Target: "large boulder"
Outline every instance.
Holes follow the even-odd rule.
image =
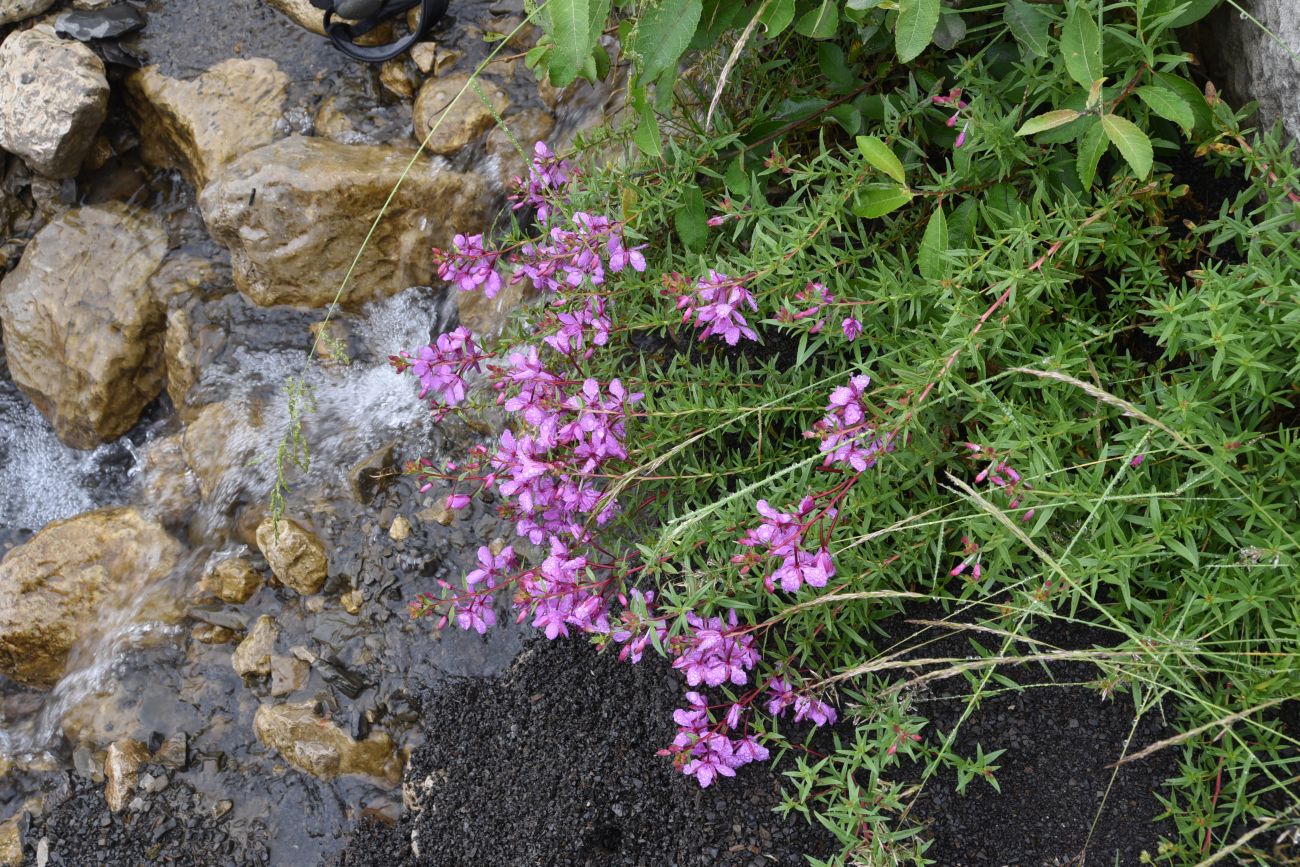
[[[0,46],[0,148],[21,156],[36,173],[61,179],[77,174],[106,115],[109,93],[103,62],[83,43],[61,40],[47,24],[11,33]]]
[[[51,686],[62,676],[74,645],[97,627],[107,603],[133,595],[141,588],[165,576],[177,564],[182,548],[159,525],[127,507],[97,510],[49,524],[28,542],[11,550],[0,563],[0,672],[22,683],[39,686]]]
[[[430,246],[447,246],[454,232],[481,231],[488,221],[487,190],[478,176],[449,171],[422,157],[411,166],[413,151],[397,148],[346,144],[295,135],[236,158],[202,193],[200,200],[203,216],[214,238],[230,249],[236,286],[258,305],[291,304],[319,307],[331,304],[359,249],[365,248],[341,296],[342,303],[353,307],[415,285],[429,285],[433,276]],[[400,180],[400,186],[369,241],[365,242],[372,222]]]
[[[509,106],[509,99],[495,84],[483,79],[476,80],[477,90],[466,73],[428,79],[419,90],[413,109],[413,121],[416,140],[424,142],[427,152],[440,155],[456,154],[493,126],[495,121],[493,110],[499,115]]]
[[[156,66],[149,66],[132,73],[126,80],[127,107],[140,133],[144,160],[156,166],[177,167],[196,188],[201,190],[222,167],[236,157],[271,142],[284,108],[288,78],[272,60],[231,58],[216,65],[191,81],[169,78]]]
[[[362,740],[355,740],[334,722],[316,716],[314,701],[300,704],[261,705],[254,717],[254,730],[260,742],[278,752],[288,761],[305,772],[324,779],[329,779],[342,774],[362,774],[396,783],[400,777],[401,763],[387,734],[377,732]]]
[[[169,241],[158,217],[146,212],[112,202],[69,211],[43,228],[31,241],[17,267],[0,282],[0,323],[12,378],[51,423],[60,440],[73,447],[89,448],[122,435],[135,423],[142,409],[162,390],[164,308],[150,290],[149,281],[167,251]]]
[[[1289,46],[1300,46],[1300,9],[1295,0],[1249,0],[1243,6],[1259,23],[1244,17],[1233,5],[1226,3],[1197,27],[1211,77],[1237,103],[1258,100],[1260,120],[1268,127],[1281,119],[1291,138],[1300,140],[1300,63]]]

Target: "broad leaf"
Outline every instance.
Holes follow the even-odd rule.
[[[865,218],[876,218],[889,213],[909,203],[913,197],[911,192],[903,188],[887,184],[870,184],[857,192],[850,210],[857,216]]]
[[[786,29],[793,20],[795,12],[795,0],[769,0],[768,4],[760,17],[760,21],[764,26],[767,37],[775,37]]]
[[[1024,0],[1008,0],[1004,13],[1004,21],[1018,42],[1033,55],[1040,57],[1048,56],[1051,46],[1049,39],[1049,28],[1052,18],[1044,11]]]
[[[1067,18],[1062,31],[1060,45],[1068,75],[1082,87],[1090,88],[1095,81],[1103,77],[1101,34],[1094,20],[1085,6],[1081,3],[1073,8]]]
[[[1187,4],[1187,8],[1173,20],[1171,27],[1185,27],[1205,17],[1219,4],[1222,0],[1191,0]]]
[[[1154,85],[1146,85],[1136,89],[1135,93],[1155,114],[1178,125],[1185,131],[1189,131],[1194,127],[1196,120],[1191,107],[1181,96],[1166,88]]]
[[[952,10],[947,10],[942,14],[932,37],[935,45],[944,50],[952,50],[967,35],[967,24],[960,14]]]
[[[1109,145],[1105,132],[1100,123],[1094,120],[1092,124],[1082,139],[1076,160],[1076,168],[1082,187],[1086,190],[1090,188],[1095,177],[1100,160]]]
[[[548,31],[554,43],[549,62],[549,75],[554,86],[563,88],[574,81],[590,54],[588,39],[590,31],[590,9],[588,0],[548,0],[545,7],[549,23]]]
[[[1205,98],[1204,94],[1197,86],[1187,79],[1174,74],[1157,72],[1154,76],[1158,82],[1182,98],[1192,110],[1195,120],[1194,129],[1201,134],[1207,134],[1213,126],[1214,122],[1213,113]]]
[[[940,280],[946,276],[946,260],[944,255],[948,249],[949,237],[947,222],[942,207],[938,206],[935,210],[928,223],[920,244],[918,262],[921,275],[927,279]]]
[[[707,217],[702,193],[698,187],[691,187],[686,192],[685,202],[674,214],[674,227],[686,250],[698,254],[704,250],[708,239]]]
[[[1016,134],[1018,136],[1027,136],[1057,128],[1071,122],[1080,117],[1080,112],[1072,109],[1061,109],[1048,112],[1030,119],[1023,124]]]
[[[702,9],[701,0],[661,0],[657,4],[647,8],[637,23],[635,49],[642,59],[641,78],[646,81],[655,79],[675,66],[689,44],[700,20]]]
[[[905,63],[914,59],[929,45],[939,20],[940,10],[940,0],[899,0],[899,12],[895,28],[895,46],[899,60]]]
[[[858,136],[856,139],[857,147],[869,164],[888,175],[900,184],[906,184],[905,170],[902,163],[885,142],[874,136]]]
[[[1151,171],[1153,160],[1153,153],[1150,141],[1144,132],[1129,120],[1113,114],[1106,114],[1101,117],[1101,127],[1109,139],[1116,147],[1139,178],[1146,178]]]
[[[633,141],[641,152],[647,156],[663,158],[660,130],[653,109],[643,102],[638,111],[638,124],[632,135]]]
[[[839,0],[822,0],[819,6],[811,10],[802,16],[795,26],[796,32],[813,39],[821,40],[832,38],[836,33],[839,23],[838,10]]]

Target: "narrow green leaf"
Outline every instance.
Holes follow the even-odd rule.
[[[900,184],[906,184],[905,170],[902,163],[885,142],[874,136],[858,136],[856,139],[857,147],[869,164],[888,175]]]
[[[644,104],[638,111],[639,119],[638,124],[633,133],[633,141],[641,152],[647,156],[662,158],[663,154],[659,127],[652,108],[648,104]]]
[[[1108,141],[1105,132],[1100,123],[1094,120],[1088,130],[1084,135],[1076,160],[1076,167],[1080,182],[1084,190],[1088,190],[1092,185],[1100,159],[1108,147]]]
[[[1080,112],[1072,109],[1061,109],[1048,112],[1030,119],[1024,123],[1020,129],[1016,132],[1016,136],[1027,136],[1051,130],[1071,122],[1080,117]]]
[[[1051,22],[1051,15],[1023,0],[1008,0],[1004,13],[1004,21],[1017,41],[1032,54],[1039,57],[1047,57],[1051,48],[1049,37],[1049,29]]]
[[[1087,88],[1104,75],[1102,60],[1101,35],[1097,25],[1086,7],[1080,3],[1073,8],[1067,18],[1062,31],[1060,45],[1067,71],[1071,78],[1081,86]]]
[[[686,190],[684,203],[674,214],[674,227],[685,248],[692,253],[702,253],[707,243],[708,235],[707,218],[702,191],[697,187],[692,187]]]
[[[1150,141],[1146,134],[1129,120],[1113,114],[1101,115],[1100,121],[1105,133],[1140,179],[1147,177],[1151,171],[1153,160],[1153,153]]]
[[[919,269],[923,277],[932,280],[942,280],[946,275],[946,260],[944,255],[948,249],[949,235],[947,223],[942,207],[937,207],[929,220],[921,241],[918,258]]]
[[[656,4],[647,8],[636,25],[635,51],[642,57],[640,74],[643,80],[655,79],[675,66],[689,44],[700,20],[702,9],[701,0],[661,0]]]
[[[821,40],[832,38],[836,33],[839,24],[838,11],[838,0],[822,0],[821,4],[803,15],[795,26],[796,32],[813,39]]]
[[[588,0],[548,0],[545,7],[549,24],[548,31],[554,43],[549,65],[549,73],[553,86],[564,87],[574,81],[590,53],[588,38],[590,27],[590,9]]]
[[[1166,88],[1154,85],[1146,85],[1136,89],[1135,93],[1155,114],[1178,125],[1185,131],[1189,131],[1194,127],[1196,120],[1191,107],[1181,96]]]
[[[775,37],[785,30],[793,20],[795,12],[795,0],[770,0],[759,20],[764,26],[767,37]]]
[[[895,46],[899,60],[905,63],[914,59],[928,46],[938,23],[940,12],[940,0],[899,0],[899,13],[895,28]]]
[[[851,210],[857,216],[865,218],[876,218],[889,213],[909,203],[913,196],[910,191],[890,184],[873,184],[865,187],[857,192]]]

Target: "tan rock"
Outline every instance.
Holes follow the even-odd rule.
[[[185,458],[183,447],[183,438],[179,433],[153,440],[145,449],[140,472],[140,501],[145,512],[156,519],[166,522],[179,522],[193,510],[200,496],[198,483]]]
[[[11,817],[0,824],[0,867],[21,867],[24,861],[24,854],[22,842],[22,836],[19,826],[21,814]]]
[[[89,448],[120,436],[134,424],[142,408],[161,391],[164,311],[150,291],[148,281],[161,262],[169,241],[158,218],[149,213],[111,202],[70,211],[44,227],[30,242],[18,266],[0,282],[0,320],[11,376],[53,426],[61,441],[77,448]]]
[[[275,697],[281,697],[292,693],[302,687],[306,682],[310,673],[310,667],[308,663],[291,656],[285,656],[273,655],[271,659],[271,677],[270,694]]]
[[[292,20],[300,26],[318,35],[324,36],[323,11],[313,6],[309,0],[267,0],[268,4]],[[359,45],[375,45],[393,41],[393,30],[390,24],[385,22],[356,41]],[[335,19],[343,21],[348,19]]]
[[[398,515],[391,524],[389,530],[389,535],[392,540],[400,542],[405,540],[410,536],[412,529],[411,524],[404,516]]]
[[[191,635],[195,640],[205,644],[216,645],[233,643],[240,639],[240,634],[233,630],[212,624],[200,623],[193,628]]]
[[[278,524],[269,516],[257,528],[257,543],[276,577],[283,583],[304,596],[320,592],[328,573],[328,562],[324,546],[315,535],[291,519],[281,518]]]
[[[0,563],[0,671],[24,684],[50,686],[61,677],[74,645],[95,630],[102,608],[116,596],[130,597],[168,573],[176,564],[182,549],[159,525],[127,507],[96,510],[50,524],[24,544],[12,549]]]
[[[8,24],[34,17],[44,12],[53,5],[54,0],[0,0],[0,24]]]
[[[262,586],[262,579],[248,559],[237,557],[223,560],[216,564],[203,580],[203,588],[224,601],[236,604],[243,604]]]
[[[12,31],[0,46],[0,128],[0,148],[20,156],[36,173],[55,178],[76,176],[106,116],[109,93],[103,62],[84,44],[58,38],[49,24],[40,24],[30,29]]]
[[[140,134],[142,155],[150,165],[178,168],[198,190],[207,184],[216,172],[235,157],[271,142],[284,108],[288,78],[272,60],[231,58],[216,65],[191,81],[166,77],[156,65],[133,72],[126,80],[127,108]]]
[[[255,714],[254,729],[260,742],[279,753],[289,762],[304,771],[320,778],[329,779],[342,774],[362,774],[396,783],[400,777],[401,763],[387,734],[376,732],[364,740],[356,741],[334,723],[315,717],[313,701],[301,704],[262,705]]]
[[[526,177],[534,146],[537,141],[546,142],[554,130],[556,122],[554,115],[546,109],[535,108],[524,110],[503,119],[505,125],[494,127],[485,140],[485,150],[500,185],[504,188],[510,189],[515,177]]]
[[[208,502],[219,501],[223,482],[227,473],[246,465],[265,448],[265,441],[259,434],[263,423],[261,404],[246,405],[237,401],[225,401],[200,407],[183,431],[181,441],[186,460],[196,478],[202,500]]]
[[[348,114],[343,110],[341,101],[337,95],[331,95],[321,102],[314,119],[314,128],[317,136],[342,144],[357,144],[361,138]]]
[[[417,141],[427,141],[426,150],[432,154],[447,155],[457,153],[489,129],[494,123],[493,108],[499,116],[509,106],[509,99],[495,84],[480,77],[475,83],[483,96],[469,83],[470,76],[463,74],[451,74],[426,81],[419,90],[413,110],[413,123]],[[430,137],[436,123],[437,128]]]
[[[117,812],[121,811],[132,795],[138,782],[139,766],[150,758],[148,750],[140,741],[122,739],[111,744],[108,749],[104,767],[105,781],[105,797],[110,810]]]
[[[434,70],[438,49],[437,43],[429,42],[419,42],[410,49],[409,55],[419,71],[425,74],[429,74]]]
[[[360,590],[353,590],[340,596],[340,602],[343,608],[350,614],[355,615],[360,613],[364,604],[364,596]]]
[[[201,194],[202,214],[215,239],[230,249],[236,286],[256,303],[326,306],[334,299],[376,215],[410,164],[413,154],[409,150],[365,145],[346,145],[318,138],[290,137],[235,159]],[[478,177],[437,168],[433,162],[420,159],[406,176],[365,249],[340,300],[352,307],[415,285],[428,285],[434,276],[429,247],[447,246],[454,231],[470,232],[488,224],[486,188]]]
[[[396,478],[398,474],[395,461],[396,441],[392,441],[384,445],[352,467],[348,474],[349,486],[353,497],[358,503],[366,504],[377,494],[388,488]]]
[[[232,667],[244,679],[268,677],[271,673],[271,656],[278,633],[278,629],[274,618],[268,615],[261,615],[256,621],[249,633],[236,649],[232,657]]]
[[[417,83],[416,78],[403,58],[399,57],[385,62],[381,65],[379,78],[382,86],[387,90],[402,99],[409,99],[414,96]]]

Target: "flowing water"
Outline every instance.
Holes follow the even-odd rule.
[[[0,778],[0,818],[67,769],[98,777],[95,753],[120,736],[148,742],[183,734],[189,741],[190,768],[179,776],[212,803],[231,801],[230,826],[267,841],[273,864],[315,864],[330,855],[363,810],[394,814],[401,798],[391,785],[363,775],[321,780],[292,768],[253,737],[252,717],[263,702],[310,700],[358,737],[373,723],[405,750],[417,745],[418,704],[414,684],[439,676],[486,676],[502,670],[518,652],[522,633],[508,627],[481,637],[452,630],[442,635],[408,616],[407,601],[439,579],[455,580],[468,568],[479,545],[509,533],[508,526],[480,506],[445,527],[432,517],[442,491],[420,495],[413,480],[395,473],[376,491],[357,492],[349,469],[377,453],[389,455],[389,467],[428,453],[457,454],[475,437],[465,426],[433,425],[410,380],[394,377],[387,355],[419,346],[454,322],[454,300],[429,287],[415,287],[338,318],[351,363],[304,363],[319,311],[256,307],[234,291],[192,299],[189,313],[223,335],[189,394],[195,406],[216,405],[213,434],[203,441],[205,495],[194,496],[194,477],[158,458],[185,428],[164,394],[125,437],[87,452],[65,447],[10,379],[0,354],[0,553],[26,540],[48,522],[103,506],[130,505],[158,516],[188,547],[179,567],[158,583],[129,589],[97,615],[96,632],[75,649],[67,676],[46,692],[0,679],[0,764],[13,763]],[[376,136],[409,124],[409,106],[380,91],[373,70],[359,68],[254,0],[149,0],[149,25],[131,45],[174,76],[191,76],[229,56],[272,57],[292,79],[282,133],[303,132],[316,105],[327,95],[368,102]],[[251,553],[249,528],[262,516],[276,471],[270,456],[291,424],[284,386],[299,375],[310,388],[313,407],[302,423],[311,454],[310,471],[293,473],[288,512],[308,520],[331,552],[330,577],[323,595],[307,598],[266,584],[244,605],[197,604],[196,586],[211,564],[227,556]],[[173,173],[150,172],[125,160],[79,182],[79,202],[126,197],[165,216],[174,246],[229,272],[224,253],[207,238],[190,189]],[[234,644],[196,641],[195,626],[222,625],[237,631],[265,613],[274,617],[280,630],[277,654],[296,647],[317,660],[304,686],[285,698],[271,698],[266,684],[245,685],[230,666]],[[484,49],[465,24],[518,6],[463,3],[439,40],[479,57]],[[344,611],[338,596],[355,588],[367,601],[359,616]],[[591,98],[560,113],[561,130],[596,104]],[[399,514],[414,527],[409,538],[395,542],[388,531]],[[168,482],[182,491],[179,502],[164,502]]]

